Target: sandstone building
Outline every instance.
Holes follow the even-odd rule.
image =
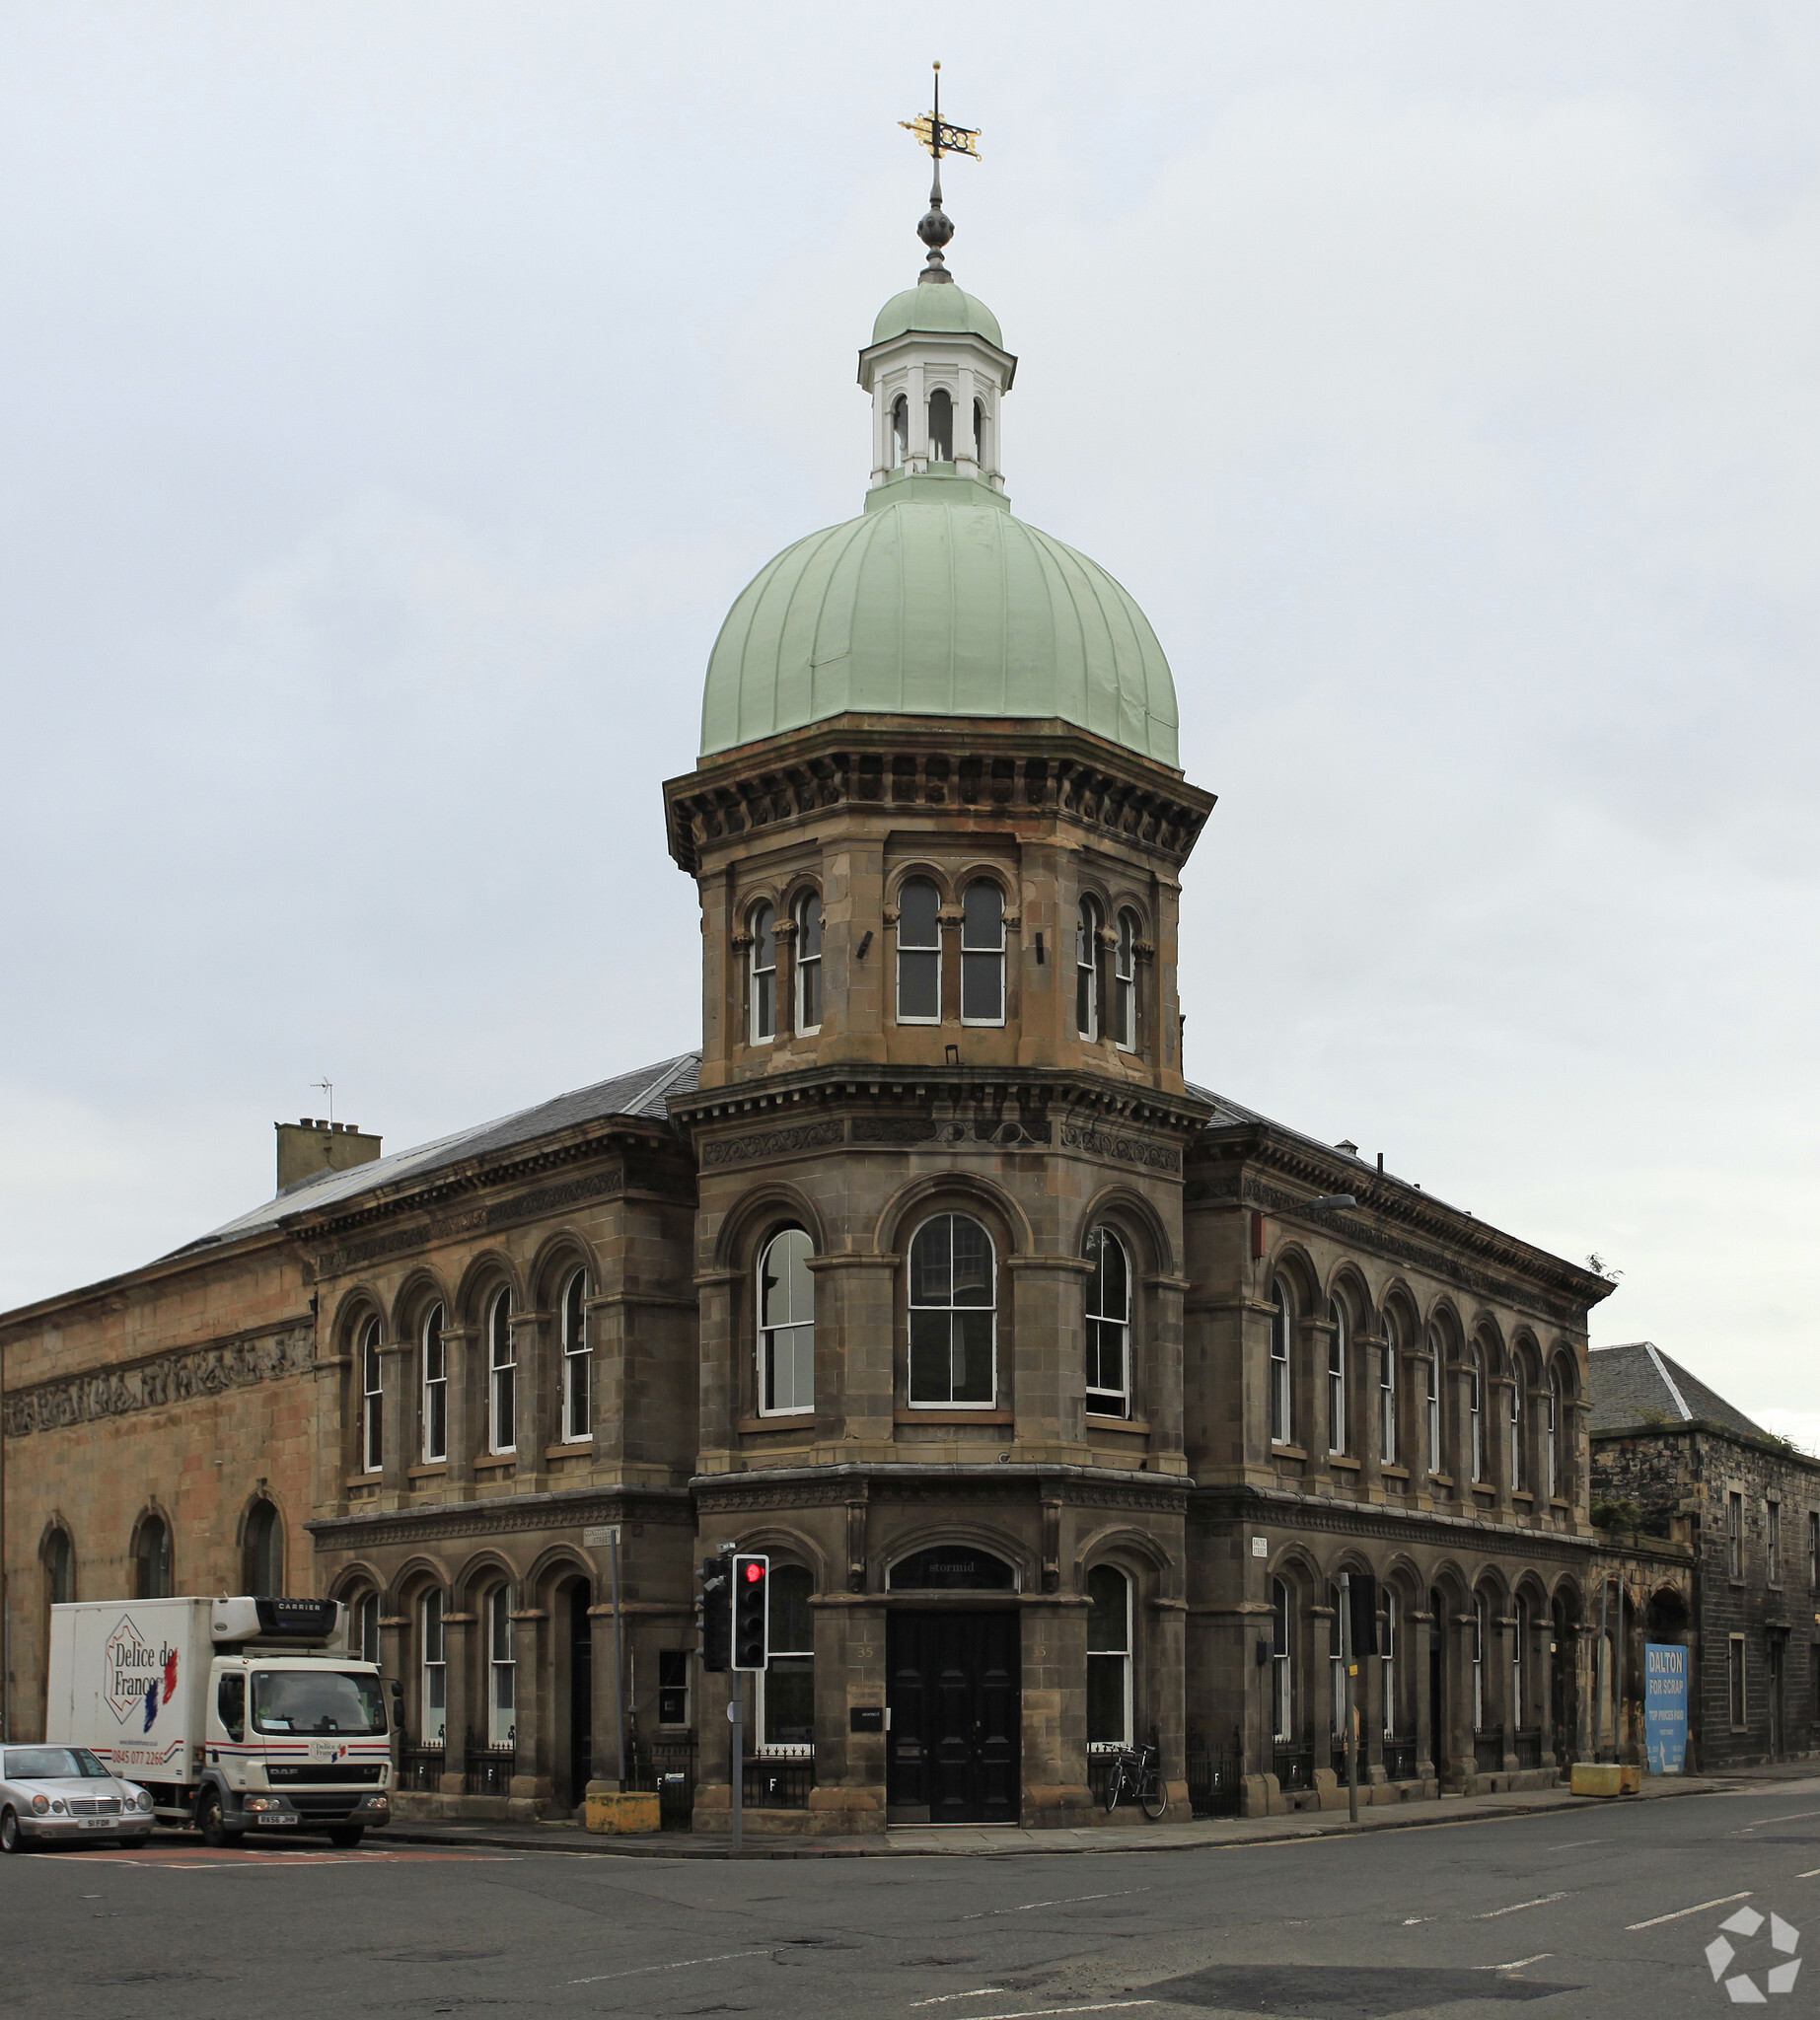
[[[670,849],[702,907],[701,1046],[402,1155],[304,1124],[283,1139],[296,1179],[272,1200],[164,1260],[0,1320],[17,1733],[41,1716],[45,1609],[54,1597],[281,1587],[347,1599],[364,1641],[406,1686],[400,1809],[543,1814],[571,1807],[615,1760],[611,1537],[619,1536],[622,1690],[635,1766],[706,1822],[728,1804],[724,1683],[695,1662],[694,1562],[725,1542],[771,1552],[775,1661],[760,1692],[747,1783],[756,1828],[855,1833],[906,1821],[1078,1820],[1107,1747],[1155,1734],[1175,1795],[1201,1808],[1316,1800],[1332,1785],[1337,1710],[1336,1581],[1350,1569],[1379,1580],[1384,1658],[1366,1664],[1365,1776],[1381,1794],[1554,1772],[1588,1744],[1588,1601],[1604,1541],[1588,1522],[1587,1312],[1611,1285],[1383,1172],[1184,1079],[1177,976],[1180,882],[1215,803],[1180,771],[1171,669],[1136,603],[1096,564],[1009,512],[1000,420],[1017,366],[989,310],[951,281],[936,251],[919,280],[881,311],[859,362],[873,416],[863,512],[783,551],[737,600],[709,659],[698,763],[663,788]]]

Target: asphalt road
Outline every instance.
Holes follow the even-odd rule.
[[[1767,1977],[1820,1945],[1820,1778],[1728,1793],[1268,1845],[1156,1853],[724,1863],[537,1853],[259,1847],[212,1854],[191,1840],[162,1837],[139,1855],[92,1847],[0,1860],[0,1965],[7,2015],[115,2020],[265,2020],[265,2016],[625,2016],[634,2020],[728,2013],[804,2020],[995,2020],[1082,2012],[1166,2020],[1257,2013],[1344,2020],[1433,2014],[1464,2020],[1523,2004],[1536,2014],[1646,2020],[1731,2011],[1735,1999],[1702,1953],[1742,1911],[1726,1977],[1747,1976],[1774,2012],[1820,2006],[1820,1967],[1784,2001]]]

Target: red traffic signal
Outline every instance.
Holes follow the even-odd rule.
[[[768,1656],[768,1556],[741,1552],[733,1557],[732,1669],[750,1673],[766,1669]]]

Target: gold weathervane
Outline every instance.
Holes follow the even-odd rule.
[[[981,159],[977,144],[981,130],[963,128],[942,119],[939,108],[939,84],[940,62],[935,62],[934,66],[934,108],[915,120],[899,122],[914,135],[919,145],[929,152],[938,164],[943,154],[961,154],[977,160]]]

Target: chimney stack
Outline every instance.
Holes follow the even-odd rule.
[[[357,1125],[306,1118],[293,1124],[275,1123],[277,1146],[277,1191],[283,1193],[302,1182],[328,1172],[342,1172],[376,1160],[381,1156],[382,1137],[362,1133]]]

